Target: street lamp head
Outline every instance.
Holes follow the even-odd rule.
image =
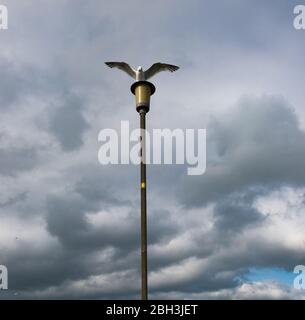
[[[174,65],[162,63],[158,62],[153,64],[150,68],[144,71],[141,65],[136,69],[131,67],[130,65],[125,62],[105,62],[105,64],[111,68],[117,68],[123,71],[136,80],[131,87],[131,92],[135,95],[136,99],[136,108],[139,113],[142,109],[143,110],[148,113],[150,106],[150,96],[154,94],[155,88],[153,84],[146,80],[150,78],[156,74],[163,71],[168,71],[173,72],[179,69],[179,67]]]
[[[136,103],[136,109],[139,113],[143,109],[146,113],[149,112],[150,106],[150,99],[151,95],[153,95],[155,91],[155,86],[151,83],[147,81],[137,81],[132,84],[131,88],[131,92],[135,95]]]

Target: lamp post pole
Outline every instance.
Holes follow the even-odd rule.
[[[147,210],[146,187],[146,163],[145,159],[146,149],[145,133],[146,127],[146,111],[142,109],[139,112],[140,118],[141,140],[141,184],[141,296],[142,300],[148,300],[148,287],[147,282],[148,278],[147,273]]]
[[[141,157],[140,172],[141,204],[141,300],[148,300],[148,274],[147,251],[147,201],[146,192],[147,188],[146,179],[146,140],[145,142],[146,134],[146,113],[149,112],[150,106],[150,96],[155,92],[155,88],[153,84],[147,81],[136,81],[131,87],[131,92],[135,95],[136,101],[136,109],[140,116],[141,146],[140,153]]]
[[[141,174],[141,296],[142,300],[148,300],[148,278],[147,255],[147,210],[146,187],[146,147],[145,143],[146,131],[146,113],[149,112],[150,106],[150,97],[155,93],[155,86],[146,80],[152,77],[156,74],[162,71],[168,71],[173,72],[179,69],[179,67],[174,65],[159,62],[155,63],[148,69],[145,72],[141,66],[134,70],[130,65],[125,62],[105,62],[106,65],[111,68],[117,68],[123,71],[136,80],[131,87],[131,92],[135,95],[136,101],[136,109],[140,116],[141,142],[141,168],[140,166]]]

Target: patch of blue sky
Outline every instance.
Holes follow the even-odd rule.
[[[243,279],[246,281],[254,282],[267,281],[275,281],[288,286],[290,287],[293,286],[293,281],[296,276],[297,275],[293,273],[293,270],[289,271],[286,270],[282,268],[275,268],[277,267],[269,268],[260,268],[254,267],[249,269],[248,273],[246,273]]]

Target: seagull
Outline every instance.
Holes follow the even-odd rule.
[[[125,62],[105,62],[105,64],[111,68],[117,68],[125,72],[137,81],[145,81],[161,71],[168,71],[173,72],[179,69],[179,67],[174,65],[162,63],[158,62],[159,63],[154,63],[150,68],[145,71],[144,71],[142,67],[140,66],[136,69],[132,68],[130,65]]]

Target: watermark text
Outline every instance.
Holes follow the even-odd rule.
[[[1,265],[0,266],[0,290],[7,290],[8,288],[8,271],[6,267],[7,266]]]
[[[293,285],[294,285],[295,290],[296,289],[302,290],[301,289],[305,290],[305,266],[303,265],[296,265],[294,269],[294,273],[299,274],[295,277]]]
[[[6,6],[0,4],[0,30],[7,30],[8,28],[8,10]]]
[[[121,121],[120,133],[113,129],[104,129],[99,132],[98,141],[102,143],[98,153],[98,159],[101,165],[114,164],[132,164],[137,165],[142,162],[148,164],[188,164],[187,175],[202,175],[206,169],[206,129],[176,129],[172,130],[167,128],[163,129],[153,129],[151,135],[147,130],[137,129],[130,131],[129,121]],[[141,157],[141,148],[147,150]]]
[[[303,29],[305,29],[305,5],[298,5],[294,7],[294,14],[296,15],[294,19],[294,28],[298,30]]]

